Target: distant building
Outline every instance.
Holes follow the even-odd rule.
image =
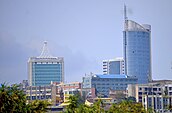
[[[124,7],[125,17],[124,27],[123,36],[123,49],[125,65],[125,74],[131,76],[136,76],[138,79],[138,83],[141,84],[147,83],[151,81],[152,80],[151,63],[151,26],[147,24],[140,24],[128,19],[126,13],[126,6]]]
[[[72,82],[70,83],[63,83],[57,84],[58,88],[63,89],[61,90],[66,90],[77,89],[81,89],[82,87],[81,88],[81,83],[79,82]]]
[[[168,112],[172,112],[167,109],[171,106],[172,106],[172,81],[167,80],[167,81],[162,80],[160,81],[156,81],[146,84],[129,85],[128,86],[128,96],[135,97],[137,102],[141,102],[143,106],[147,109],[152,109],[159,113]]]
[[[56,103],[56,91],[57,93],[56,88],[56,86],[54,85],[48,85],[44,86],[27,86],[26,89],[26,97],[29,103],[30,102],[34,100],[47,100],[51,102],[53,104],[51,105],[56,105],[57,101]]]
[[[49,53],[47,46],[47,42],[44,42],[44,44],[42,52],[40,56],[38,57],[30,57],[28,61],[28,75],[29,85],[31,86],[35,86],[48,85],[52,82],[64,82],[64,62],[63,57],[52,57]]]
[[[58,94],[60,94],[62,91],[64,95],[66,93],[67,94],[71,92],[69,91],[77,91],[75,90],[79,91],[80,96],[84,99],[89,98],[94,98],[95,96],[95,88],[82,88],[82,83],[78,82],[73,82],[69,83],[61,83],[56,85],[56,86],[58,90]]]
[[[117,102],[119,102],[127,98],[127,90],[110,90],[109,93],[109,97],[112,98]]]
[[[69,89],[71,90],[66,90],[62,91],[64,92],[64,102],[69,102],[69,97],[73,95],[79,95],[80,93],[81,92],[77,89]]]
[[[26,88],[28,85],[29,87],[28,80],[23,80],[19,85],[21,90]]]
[[[126,90],[128,84],[136,84],[138,79],[135,77],[124,75],[102,75],[94,74],[90,73],[92,74],[84,77],[83,78],[83,88],[95,88],[97,96],[99,95],[100,96],[105,96],[105,97],[109,96],[109,93],[110,89],[115,90]]]
[[[125,74],[125,72],[124,59],[122,58],[114,58],[116,59],[103,60],[103,74],[122,74],[120,75]]]

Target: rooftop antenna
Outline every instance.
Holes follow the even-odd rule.
[[[124,3],[124,21],[125,19],[124,25],[124,29],[127,30],[128,28],[128,24],[127,11],[126,5]]]
[[[124,6],[124,20],[126,21],[128,19],[127,16],[127,11],[125,3]]]

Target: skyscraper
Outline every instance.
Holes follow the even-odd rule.
[[[126,7],[124,7],[125,15],[125,21],[123,35],[123,43],[125,66],[125,74],[131,76],[136,76],[138,79],[138,84],[147,83],[152,80],[151,69],[151,26],[146,24],[141,25],[131,20],[128,20],[126,14]]]
[[[29,85],[32,86],[36,86],[47,85],[51,83],[51,81],[56,82],[64,82],[64,62],[63,57],[55,57],[51,56],[48,50],[47,43],[45,40],[42,52],[40,56],[38,57],[30,57],[28,61],[28,75]]]
[[[103,74],[121,74],[119,75],[125,74],[124,63],[124,59],[120,57],[118,58],[106,60],[103,60]]]

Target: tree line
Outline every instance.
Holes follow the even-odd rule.
[[[78,96],[73,95],[75,96],[70,96],[69,99],[69,103],[70,103],[64,110],[65,113],[154,113],[153,110],[149,109],[150,110],[145,110],[141,103],[139,103],[132,101],[124,100],[118,103],[115,103],[109,106],[111,107],[107,109],[105,109],[106,106],[104,102],[100,99],[91,106],[88,106],[83,103],[81,103],[77,100],[79,100]]]
[[[5,84],[1,84],[0,89],[0,113],[42,113],[47,112],[47,107],[51,105],[52,104],[45,100],[35,100],[31,102],[28,102],[26,98],[26,96],[22,90],[20,90],[19,85],[15,85],[9,86]],[[82,98],[77,95],[72,95],[74,96],[69,96],[69,105],[66,106],[62,112],[67,113],[154,113],[153,110],[150,110],[146,111],[142,105],[141,103],[137,103],[133,101],[129,101],[127,100],[114,104],[110,105],[108,109],[106,107],[105,103],[101,100],[100,99],[92,105],[90,106],[85,105],[83,100],[82,99]]]

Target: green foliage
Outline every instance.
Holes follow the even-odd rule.
[[[128,113],[146,113],[146,111],[142,105],[141,103],[136,103],[129,101],[122,101],[121,103],[117,104],[113,104],[110,108],[108,112],[109,113],[123,113],[121,112]]]
[[[11,86],[13,87],[7,86],[5,84],[1,84],[0,91],[0,112],[7,113],[12,113],[25,112],[27,111],[27,107],[25,107],[26,105],[26,98],[23,92],[24,91],[19,90],[19,87],[16,85]]]
[[[33,101],[33,102],[29,104],[29,108],[30,108],[29,112],[34,113],[42,113],[46,112],[46,109],[48,105],[49,105],[51,104],[47,101],[43,100],[37,100]]]
[[[20,90],[18,85],[7,86],[4,82],[4,84],[1,84],[0,91],[0,113],[42,113],[46,111],[47,110],[45,110],[50,103],[46,102],[48,101],[44,101],[36,100],[31,103],[27,104],[26,103],[26,97],[22,90]]]
[[[88,106],[83,104],[79,104],[78,101],[77,97],[75,96],[71,96],[69,99],[71,103],[70,102],[70,106],[69,104],[66,109],[66,113],[152,113],[149,111],[150,112],[146,112],[146,111],[142,105],[140,104],[142,103],[138,103],[131,101],[123,101],[117,104],[112,104],[110,108],[106,111],[104,110],[105,104],[100,100],[99,100],[92,105],[94,106]]]
[[[104,113],[104,108],[103,110],[104,106],[104,105],[101,99],[98,100],[98,101],[93,104],[93,107],[94,113],[96,112],[97,113]]]
[[[71,103],[67,106],[66,113],[76,113],[76,109],[79,107],[79,103],[78,100],[79,100],[77,96],[69,96],[69,103]]]
[[[68,113],[104,113],[104,108],[103,110],[104,105],[102,101],[100,100],[99,99],[97,103],[96,101],[93,105],[94,106],[88,106],[84,104],[83,104],[79,101],[79,97],[77,96],[70,96],[69,99],[69,103],[70,103],[66,108],[65,112]]]

